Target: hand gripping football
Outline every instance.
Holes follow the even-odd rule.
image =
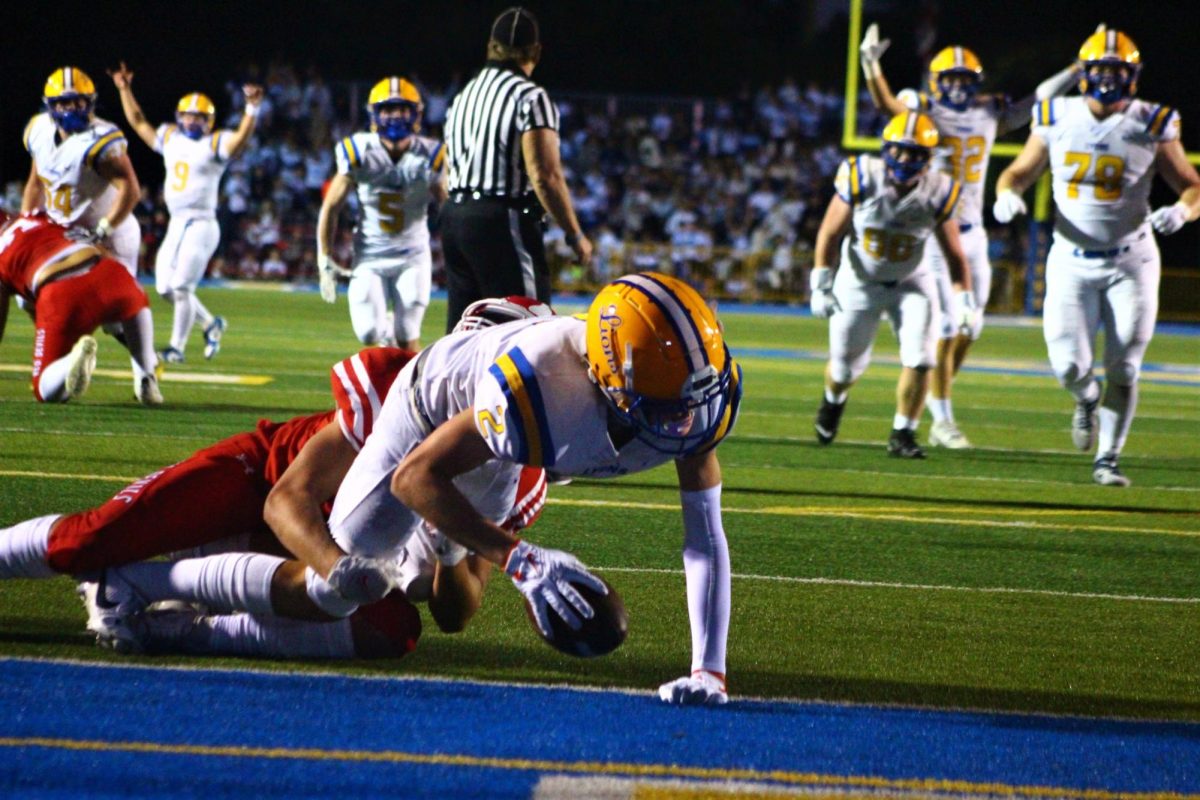
[[[550,636],[543,635],[538,627],[531,604],[526,599],[525,606],[526,614],[532,627],[548,644],[563,653],[583,658],[605,655],[616,649],[626,638],[628,626],[627,612],[620,596],[612,586],[605,582],[609,594],[603,595],[578,583],[573,583],[574,587],[593,608],[595,614],[591,619],[583,620],[579,631],[572,630],[555,612],[549,615],[552,631]]]

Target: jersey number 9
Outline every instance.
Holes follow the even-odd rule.
[[[189,175],[189,166],[187,162],[179,161],[173,165],[172,171],[176,181],[170,186],[173,191],[179,192],[183,191],[186,186]]]
[[[1094,176],[1091,182],[1094,186],[1094,195],[1097,200],[1118,200],[1122,192],[1122,182],[1125,166],[1123,158],[1112,155],[1100,155],[1095,158]],[[1091,153],[1070,151],[1065,154],[1064,164],[1069,167],[1073,166],[1075,170],[1067,185],[1067,196],[1072,199],[1079,198],[1079,184],[1084,182],[1093,163],[1093,157]]]

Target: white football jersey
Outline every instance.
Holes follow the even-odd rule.
[[[993,95],[978,98],[971,107],[963,111],[958,111],[934,100],[926,94],[907,89],[896,96],[910,109],[926,114],[932,119],[939,133],[940,142],[934,153],[933,168],[949,175],[963,185],[955,216],[962,224],[983,225],[984,188],[991,152],[1000,122],[1009,106],[1003,98]]]
[[[1033,108],[1032,133],[1040,137],[1048,147],[1054,199],[1057,209],[1055,235],[1085,250],[1110,248],[1145,226],[1150,210],[1149,195],[1155,170],[1154,163],[1159,143],[1177,140],[1180,136],[1180,119],[1177,110],[1134,98],[1125,110],[1098,121],[1082,96],[1043,101]]]
[[[962,184],[944,173],[929,168],[906,195],[900,196],[897,188],[886,180],[886,167],[880,156],[860,155],[845,160],[839,167],[835,180],[835,188],[839,196],[852,206],[852,226],[842,243],[841,266],[851,268],[862,282],[895,282],[915,273],[922,262],[924,247],[934,229],[952,214],[962,190]]]
[[[198,140],[192,139],[182,133],[175,124],[162,124],[156,131],[155,151],[162,155],[166,172],[164,187],[164,197],[171,216],[184,214],[200,216],[215,216],[218,203],[220,181],[228,163],[231,132],[222,130],[214,131]]]
[[[360,132],[343,139],[335,146],[337,173],[353,178],[362,213],[355,232],[355,252],[358,261],[380,258],[400,258],[429,247],[429,233],[427,225],[427,209],[432,197],[430,187],[440,179],[445,167],[445,150],[442,142],[414,135],[409,148],[394,162],[376,133]]]
[[[56,124],[47,112],[31,117],[24,133],[24,146],[32,158],[43,187],[45,207],[53,220],[64,225],[79,223],[92,226],[110,210],[117,197],[117,189],[98,173],[96,168],[100,160],[126,153],[127,141],[120,129],[106,120],[94,117],[88,128],[59,142]]]

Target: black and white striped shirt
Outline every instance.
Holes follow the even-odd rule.
[[[479,192],[485,195],[519,198],[529,194],[531,187],[522,156],[521,135],[526,131],[538,128],[559,129],[558,109],[542,87],[527,78],[519,68],[509,63],[490,61],[455,97],[447,113],[444,135],[447,149],[449,191]]]

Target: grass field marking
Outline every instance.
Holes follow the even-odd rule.
[[[262,386],[274,381],[274,377],[263,375],[240,375],[216,373],[186,372],[168,370],[163,373],[161,380],[167,382],[252,386]],[[132,379],[131,371],[100,368],[93,371],[93,375],[122,379]],[[30,367],[26,365],[0,363],[0,372],[29,372]]]
[[[1190,531],[1139,527],[1043,523],[1028,521],[1011,521],[956,519],[936,517],[918,517],[889,513],[861,513],[850,509],[856,507],[818,507],[767,506],[760,508],[740,508],[724,506],[721,512],[732,514],[795,516],[830,516],[956,526],[1054,530],[1072,530],[1102,532],[1157,534],[1196,538],[1200,538],[1200,531]],[[547,498],[547,504],[568,506],[629,508],[647,510],[679,511],[679,506],[675,504],[559,498]]]
[[[882,511],[863,511],[863,507],[827,506],[769,506],[761,508],[740,508],[727,506],[722,509],[724,513],[757,515],[843,517],[872,520],[884,520],[956,526],[1057,530],[1075,530],[1124,533],[1155,534],[1200,538],[1200,531],[1189,531],[1141,527],[1043,523],[1030,521],[1003,521],[911,516],[891,513],[889,506]],[[547,498],[547,504],[580,507],[604,507],[647,510],[678,511],[679,507],[675,504],[564,498]],[[22,477],[48,479],[103,481],[118,483],[128,483],[145,476],[114,476],[18,470],[0,470],[0,477]],[[1023,510],[1015,511],[1006,509],[1004,513],[1040,514],[1039,510]],[[983,510],[971,508],[964,513],[982,513]],[[1062,512],[1071,514],[1092,512],[1084,510]],[[949,510],[941,506],[930,509],[942,512]],[[1107,512],[1115,515],[1126,512]]]
[[[989,476],[950,475],[926,474],[921,476],[921,481],[938,480],[959,482],[966,481],[997,483],[1016,483],[1033,484],[1041,486],[1062,486],[1076,489],[1090,485],[1075,482]],[[819,467],[798,468],[794,466],[779,466],[768,464],[741,465],[737,461],[722,460],[723,467],[745,466],[745,468],[795,471],[806,469],[818,470],[824,474],[835,473],[860,475],[879,478],[893,478],[904,474],[903,473],[878,470],[863,470],[851,468],[826,466]],[[1138,486],[1139,491],[1161,491],[1195,493],[1200,493],[1200,487],[1174,486]],[[1180,513],[1192,513],[1181,509]]]
[[[806,585],[895,589],[913,591],[938,591],[989,594],[1008,594],[1059,597],[1077,599],[1192,605],[1200,604],[1200,597],[1172,597],[1131,595],[1006,587],[983,587],[908,583],[815,577],[801,577],[732,573],[731,577],[737,580],[771,582]],[[600,566],[595,564],[590,568],[601,573],[608,572],[642,574],[684,575],[684,570],[656,568]]]
[[[888,778],[866,775],[839,775],[791,771],[720,767],[692,767],[679,765],[489,757],[464,754],[430,754],[388,750],[355,750],[227,745],[175,744],[151,742],[90,740],[32,736],[28,737],[0,737],[0,748],[39,748],[79,752],[120,753],[325,762],[401,764],[594,775],[612,775],[663,778],[683,778],[708,781],[745,781],[797,786],[817,786],[922,792],[982,794],[1019,798],[1106,800],[1200,800],[1200,795],[1171,792],[1123,792],[1100,789],[986,783],[940,778]]]

